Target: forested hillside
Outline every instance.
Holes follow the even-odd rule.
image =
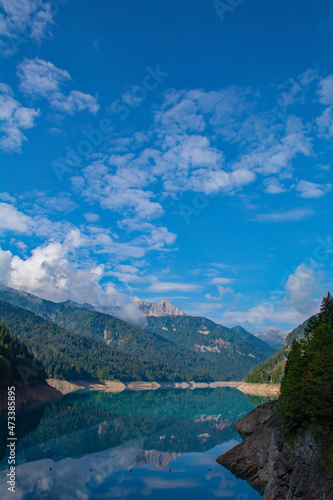
[[[234,368],[243,365],[248,371],[256,364],[265,359],[274,352],[274,349],[255,337],[250,333],[242,329],[236,331],[215,323],[207,318],[201,317],[185,316],[179,316],[147,317],[147,329],[185,348],[204,353],[206,357],[212,360],[220,360],[221,363],[233,363]]]
[[[19,341],[17,335],[12,335],[6,327],[2,324],[0,324],[0,384],[19,383],[28,383],[38,381],[44,381],[46,377],[46,374],[42,364],[37,362],[33,354],[27,349],[26,345]]]
[[[84,337],[100,346],[112,348],[115,352],[133,356],[140,363],[145,362],[144,370],[129,370],[132,379],[138,380],[138,371],[145,380],[179,380],[240,380],[257,364],[266,359],[274,350],[248,333],[249,339],[205,318],[196,318],[188,316],[178,317],[150,318],[147,327],[150,331],[144,330],[112,316],[69,304],[58,304],[44,300],[29,294],[11,289],[2,289],[0,295],[5,301],[28,309],[63,328],[73,336]],[[99,372],[105,375],[104,364],[95,357],[95,362],[99,367]],[[114,374],[115,378],[124,378],[125,366],[121,371],[117,371],[118,375]],[[168,321],[177,321],[167,331],[164,325]],[[80,365],[79,373],[85,367]],[[154,319],[162,322],[153,323]],[[204,333],[211,331],[209,335]]]
[[[290,332],[286,338],[285,342],[281,348],[272,356],[266,361],[253,370],[244,381],[252,383],[271,383],[276,384],[280,383],[284,375],[284,370],[289,352],[292,344],[294,340],[298,340],[304,337],[304,333],[307,325],[308,319],[306,321]]]
[[[189,368],[186,374],[180,368],[186,368],[185,363],[170,363],[167,358],[162,364],[154,359],[149,360],[123,353],[108,345],[103,341],[72,333],[52,323],[47,321],[31,312],[4,302],[0,300],[0,321],[13,332],[25,343],[38,360],[42,362],[46,369],[48,377],[71,379],[105,379],[140,380],[183,380],[197,375],[199,381],[200,373],[195,372]]]

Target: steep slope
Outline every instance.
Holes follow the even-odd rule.
[[[173,380],[176,375],[181,379],[185,375],[178,368],[166,362],[161,364],[155,361],[148,362],[135,356],[124,353],[108,345],[100,339],[91,338],[72,333],[50,322],[31,312],[20,307],[14,306],[4,301],[0,301],[0,322],[17,335],[19,339],[23,341],[36,358],[43,364],[49,377],[56,377],[74,379],[108,378],[106,379],[120,378],[127,380],[153,379],[152,374],[157,378]]]
[[[246,379],[246,382],[257,383],[274,383],[272,384],[280,383],[284,374],[284,369],[289,351],[294,340],[298,340],[304,337],[304,333],[308,320],[307,320],[288,334],[282,347],[271,357],[251,372]]]
[[[232,364],[233,368],[239,370],[246,369],[259,363],[275,351],[266,344],[247,332],[246,335],[236,333],[228,328],[217,324],[207,318],[187,316],[166,316],[164,317],[147,317],[147,329],[160,335],[182,347],[202,353],[207,359],[226,365]]]
[[[241,366],[234,366],[229,362],[223,365],[218,360],[208,359],[203,354],[181,348],[165,338],[132,325],[111,316],[66,304],[58,304],[38,298],[30,294],[22,293],[11,289],[2,292],[2,296],[25,307],[70,332],[81,337],[86,337],[114,348],[119,352],[130,354],[146,363],[146,369],[140,372],[145,380],[196,380],[200,381],[223,380],[229,380],[233,378],[242,378],[251,366],[245,369]],[[130,378],[136,380],[141,379],[136,372],[136,376]],[[102,371],[103,365],[97,361]],[[167,364],[168,369],[164,370]]]
[[[30,294],[24,293],[11,289],[2,289],[0,293],[0,297],[9,302],[28,309],[72,333],[81,337],[85,337],[111,347],[119,353],[124,353],[132,355],[146,363],[145,377],[150,380],[173,379],[212,381],[212,380],[240,380],[256,365],[272,354],[273,350],[259,340],[252,336],[252,341],[257,343],[256,347],[245,341],[228,329],[218,325],[205,318],[195,318],[187,316],[147,317],[147,331],[108,315],[78,307],[72,303],[58,304],[38,298]],[[170,327],[169,332],[174,335],[167,335],[163,321],[178,321],[178,327]],[[206,332],[211,329],[215,330],[213,335],[207,339]],[[154,320],[163,322],[152,326]],[[98,362],[101,371],[104,366]],[[196,332],[196,339],[192,336]]]

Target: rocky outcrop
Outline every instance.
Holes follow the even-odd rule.
[[[254,432],[257,428],[266,422],[275,414],[276,408],[276,403],[277,402],[273,401],[266,404],[263,404],[255,408],[243,417],[242,419],[238,420],[234,427],[238,432],[242,434],[249,435]]]
[[[59,391],[45,382],[37,383],[25,386],[22,385],[10,384],[15,386],[15,406],[17,411],[24,403],[31,402],[51,401],[51,400],[60,398],[64,395]],[[7,398],[8,394],[8,386],[3,384],[0,388],[0,413],[8,410],[8,402]]]
[[[179,309],[173,306],[169,300],[162,300],[156,304],[151,303],[146,301],[138,301],[134,302],[144,316],[185,316],[185,313]]]
[[[288,446],[284,441],[281,447],[281,450],[276,461],[264,493],[264,500],[333,500],[333,476],[322,464],[319,456],[317,444],[309,432],[298,436],[295,447]]]
[[[318,466],[320,459],[317,444],[309,432],[298,435],[296,443],[294,447],[288,445],[284,437],[282,422],[276,411],[276,402],[271,402],[256,408],[235,424],[236,431],[249,435],[244,441],[218,458],[217,462],[226,467],[237,476],[243,477],[256,489],[263,494],[263,500],[333,500],[333,475],[322,466]]]

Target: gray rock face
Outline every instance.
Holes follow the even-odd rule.
[[[276,461],[270,478],[266,487],[263,499],[268,500],[333,500],[333,475],[324,469],[319,465],[318,448],[315,441],[309,432],[299,435],[294,449],[284,442],[283,447]]]
[[[248,435],[254,432],[257,428],[268,420],[275,412],[276,406],[276,401],[269,402],[271,403],[261,405],[255,408],[236,423],[234,427],[239,433]]]
[[[141,311],[144,316],[185,316],[185,313],[179,309],[173,306],[169,300],[161,300],[159,303],[155,304],[145,301],[136,301],[135,304]]]
[[[239,432],[250,435],[244,441],[218,458],[217,462],[226,467],[237,476],[245,477],[251,486],[263,494],[263,500],[333,500],[333,475],[322,467],[318,467],[318,448],[316,443],[309,432],[298,435],[295,447],[288,446],[284,438],[282,422],[276,411],[276,402],[271,402],[256,408],[238,422],[235,427]]]

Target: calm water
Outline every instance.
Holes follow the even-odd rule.
[[[218,456],[240,442],[241,438],[233,428],[235,421],[255,406],[264,402],[264,398],[246,396],[236,389],[220,388],[214,389],[145,391],[139,392],[125,391],[118,394],[95,392],[71,394],[54,403],[33,405],[17,413],[16,429],[19,440],[16,448],[17,460],[16,494],[7,491],[7,478],[6,433],[1,436],[0,488],[2,499],[50,500],[96,499],[157,500],[208,500],[217,498],[241,500],[254,500],[262,497],[244,481],[236,478],[214,461]],[[6,432],[6,422],[4,414],[1,421],[2,433]]]

